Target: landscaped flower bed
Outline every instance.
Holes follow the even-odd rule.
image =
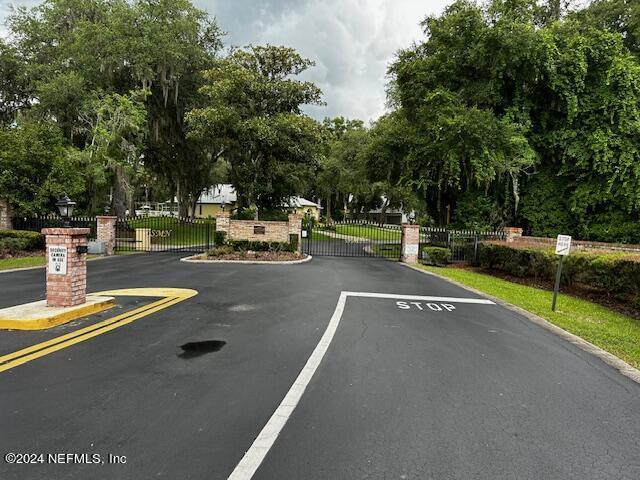
[[[279,242],[232,241],[228,241],[210,250],[204,254],[194,257],[193,260],[228,261],[250,261],[281,262],[301,260],[307,257],[297,252],[297,236],[294,236],[295,240],[289,243]]]

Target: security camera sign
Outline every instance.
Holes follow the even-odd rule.
[[[555,253],[558,255],[563,256],[569,255],[571,244],[572,237],[567,235],[558,235],[557,240]]]
[[[67,275],[67,247],[55,246],[50,246],[48,249],[48,274],[53,275]]]

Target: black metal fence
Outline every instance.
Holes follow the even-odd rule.
[[[40,232],[44,228],[64,227],[66,220],[56,215],[43,215],[45,216],[27,217],[12,217],[12,227],[17,230],[24,230]],[[78,216],[70,218],[69,223],[72,227],[79,228],[90,228],[89,239],[95,239],[97,234],[97,221],[95,217],[85,216]]]
[[[175,251],[200,253],[209,249],[214,243],[215,220],[209,219],[191,219],[165,216],[155,217],[138,216],[118,219],[116,223],[116,250],[121,252],[132,251],[160,252]]]
[[[401,254],[401,226],[354,220],[346,220],[330,224],[315,224],[309,221],[305,222],[302,235],[302,245],[304,253],[319,256],[359,257],[380,257],[399,261]],[[451,249],[451,262],[477,262],[480,242],[491,240],[503,240],[507,237],[502,230],[488,231],[461,230],[433,227],[420,227],[419,259],[423,259],[423,248],[429,246],[441,247]]]
[[[500,229],[492,231],[486,230],[453,230],[445,228],[431,227],[420,227],[420,239],[419,258],[423,259],[423,248],[428,246],[441,247],[451,249],[451,262],[467,262],[478,263],[479,247],[481,242],[493,240],[506,240],[506,233]]]
[[[383,225],[366,221],[352,220],[346,220],[329,224],[315,224],[307,221],[303,227],[302,238],[302,248],[304,253],[319,256],[364,257],[376,257],[396,260],[400,259],[401,231],[401,225]]]

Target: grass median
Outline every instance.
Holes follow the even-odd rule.
[[[559,294],[556,312],[551,311],[552,292],[511,282],[485,274],[458,268],[447,268],[419,266],[423,269],[451,279],[503,300],[531,312],[568,331],[617,356],[636,368],[640,368],[640,321],[616,312],[591,302],[571,296]]]

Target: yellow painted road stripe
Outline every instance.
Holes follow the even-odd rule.
[[[165,298],[117,316],[64,335],[48,340],[0,357],[0,373],[33,360],[81,342],[115,329],[151,314],[181,302],[198,293],[192,290],[172,291],[171,293],[180,295]],[[151,296],[149,292],[134,293],[136,289],[121,291],[115,290],[109,292],[113,295],[144,296]],[[162,293],[169,293],[168,288]],[[155,296],[159,296],[157,292]]]

